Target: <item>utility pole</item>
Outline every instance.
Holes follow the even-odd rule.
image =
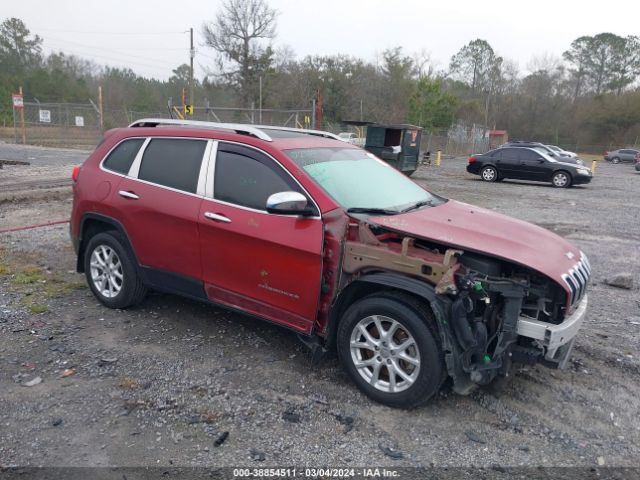
[[[190,82],[189,86],[190,88],[189,105],[195,105],[194,92],[194,69],[193,65],[195,53],[194,47],[193,36],[193,28],[190,28]]]
[[[26,129],[25,124],[24,105],[20,110],[21,127],[22,135],[22,143],[26,145]],[[23,98],[23,91],[22,86],[19,86],[19,93]]]

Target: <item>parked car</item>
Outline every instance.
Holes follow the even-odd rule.
[[[543,149],[520,147],[503,147],[488,152],[484,154],[471,156],[468,160],[467,172],[478,175],[484,180],[489,182],[500,181],[504,179],[512,179],[550,182],[554,187],[563,188],[573,185],[590,183],[592,176],[591,172],[588,168],[561,160],[557,160],[547,155]]]
[[[143,119],[125,128],[110,130],[90,157],[72,172],[74,198],[69,232],[77,255],[77,272],[83,272],[94,296],[108,308],[128,308],[141,302],[149,289],[179,294],[261,318],[297,332],[317,360],[333,348],[354,383],[374,400],[395,407],[410,407],[427,401],[450,376],[454,391],[464,394],[509,372],[512,363],[538,364],[562,368],[567,364],[575,337],[585,317],[590,266],[586,255],[566,240],[538,226],[431,194],[369,152],[317,131],[162,119]]]
[[[550,147],[539,142],[530,142],[516,141],[507,143],[499,147],[500,148],[508,147],[517,148],[534,148],[538,149],[550,157],[562,162],[566,162],[580,165],[584,164],[582,160],[572,156],[567,152],[558,152]]]
[[[621,149],[605,152],[604,160],[609,161],[615,164],[622,162],[635,162],[640,159],[640,151],[635,149]]]
[[[345,142],[349,143],[354,144],[358,137],[357,134],[350,132],[340,132],[338,135],[339,139]]]
[[[557,146],[553,145],[544,145],[547,147],[551,149],[555,152],[557,153],[564,154],[570,157],[575,158],[577,157],[577,153],[565,150]]]

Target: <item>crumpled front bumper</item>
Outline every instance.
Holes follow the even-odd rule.
[[[573,313],[561,323],[556,325],[520,316],[518,322],[517,331],[518,335],[536,340],[541,347],[543,347],[545,352],[544,357],[546,363],[561,369],[565,368],[571,353],[575,337],[581,327],[585,317],[588,301],[586,293]]]

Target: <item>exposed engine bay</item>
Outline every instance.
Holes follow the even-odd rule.
[[[421,279],[433,286],[444,313],[438,319],[448,372],[454,381],[454,390],[465,394],[475,385],[487,384],[499,375],[507,376],[512,363],[531,364],[542,362],[550,366],[557,366],[545,359],[545,347],[540,341],[519,335],[518,322],[523,319],[556,326],[564,321],[568,303],[566,290],[550,279],[525,267],[477,253],[464,251],[397,233],[380,226],[360,222],[350,224],[343,260],[343,274],[357,276],[370,271],[395,271]]]

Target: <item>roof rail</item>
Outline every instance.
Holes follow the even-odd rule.
[[[306,129],[302,129],[290,127],[284,127],[264,125],[256,125],[256,128],[271,130],[284,131],[314,135],[333,139],[340,140],[339,136],[330,132],[323,131],[319,130]]]
[[[239,133],[248,134],[269,142],[273,141],[271,137],[255,126],[243,124],[225,123],[220,123],[203,121],[155,118],[147,118],[137,120],[129,125],[129,128],[134,127],[156,127],[161,125],[190,127],[217,130],[230,130]]]

